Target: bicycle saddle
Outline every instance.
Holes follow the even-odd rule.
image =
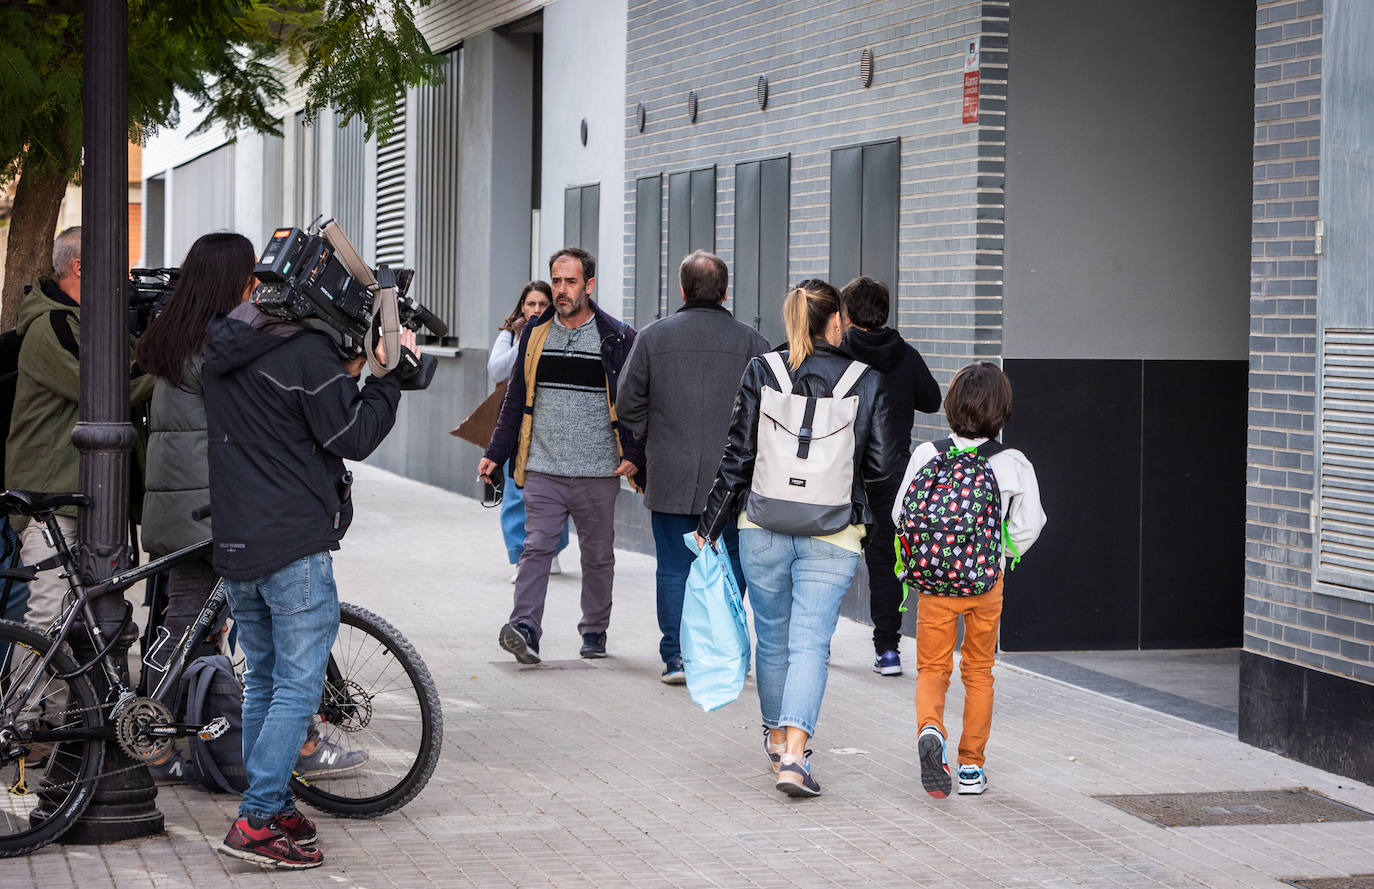
[[[18,489],[9,489],[0,494],[0,505],[6,513],[18,513],[29,516],[52,511],[66,506],[89,507],[92,503],[91,497],[81,492],[59,493],[29,491]]]

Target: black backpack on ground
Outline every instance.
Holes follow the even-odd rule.
[[[186,669],[180,681],[181,699],[185,701],[185,721],[192,725],[203,725],[218,716],[226,717],[230,728],[220,737],[207,741],[193,735],[189,740],[191,760],[208,790],[242,794],[248,786],[242,748],[242,721],[243,687],[230,658],[223,654],[196,658]]]

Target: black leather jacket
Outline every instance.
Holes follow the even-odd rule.
[[[717,539],[727,525],[735,522],[744,497],[751,484],[757,440],[760,388],[774,385],[772,374],[763,358],[755,357],[747,365],[734,404],[725,451],[698,525],[698,533],[712,540]],[[859,397],[859,408],[855,423],[855,471],[853,482],[851,524],[873,524],[873,515],[863,486],[878,481],[892,471],[890,455],[895,443],[889,441],[888,405],[881,374],[871,368],[862,375],[853,392]],[[799,394],[829,397],[852,358],[847,352],[817,341],[816,349],[792,375]],[[780,351],[786,363],[789,352],[785,349]]]

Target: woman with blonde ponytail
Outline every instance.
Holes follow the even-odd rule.
[[[865,485],[881,478],[892,467],[887,454],[897,444],[888,441],[887,402],[879,373],[860,364],[858,381],[844,393],[835,391],[855,360],[840,348],[847,317],[839,293],[825,281],[810,278],[793,288],[784,299],[783,314],[788,346],[778,352],[788,372],[784,380],[774,375],[767,356],[751,359],[736,397],[725,451],[697,530],[698,544],[713,543],[732,521],[740,530],[740,554],[754,613],[756,675],[764,733],[763,743],[780,792],[799,797],[819,796],[821,788],[812,773],[805,746],[814,733],[827,678],[830,640],[837,624],[839,608],[861,557],[863,541],[874,515],[865,495]],[[753,477],[758,441],[761,392],[764,387],[822,400],[846,395],[857,398],[848,525],[836,532],[818,536],[802,536],[766,528],[768,520],[760,513],[756,524],[745,505]]]

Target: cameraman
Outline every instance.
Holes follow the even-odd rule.
[[[209,440],[209,482],[213,508],[214,568],[224,580],[246,662],[243,714],[243,749],[248,788],[220,851],[276,868],[309,868],[322,864],[314,824],[296,811],[288,781],[313,715],[318,709],[327,659],[339,625],[339,608],[330,551],[338,548],[353,516],[344,459],[363,460],[382,442],[394,423],[401,390],[397,375],[371,376],[360,389],[356,380],[365,359],[342,363],[328,335],[303,323],[266,315],[250,302],[209,323],[203,376]],[[401,331],[401,345],[419,356],[413,331]],[[377,358],[386,361],[380,343]]]

